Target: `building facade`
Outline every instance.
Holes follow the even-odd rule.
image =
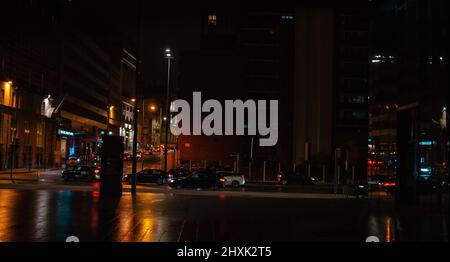
[[[132,137],[132,114],[128,113],[133,111],[132,95],[129,90],[134,90],[135,82],[135,59],[128,50],[110,52],[70,23],[61,18],[64,10],[56,9],[42,1],[18,2],[9,10],[16,10],[27,18],[12,24],[2,24],[3,36],[0,41],[0,57],[1,61],[0,74],[1,87],[0,108],[0,142],[1,146],[0,155],[2,168],[39,167],[63,166],[69,156],[76,156],[87,164],[95,162],[100,149],[103,135],[120,135],[122,128],[126,126]],[[123,107],[124,103],[128,103],[128,108]],[[132,140],[125,143],[131,144]]]
[[[375,164],[370,174],[397,177],[399,200],[412,201],[432,183],[448,179],[448,113],[448,68],[449,22],[447,1],[422,1],[416,0],[394,1],[375,1],[370,14],[371,24],[370,68],[371,116],[370,137],[372,144],[370,161]]]

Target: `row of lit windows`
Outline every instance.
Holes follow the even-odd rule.
[[[216,26],[217,24],[217,16],[215,15],[208,15],[208,25],[211,26]],[[294,18],[294,16],[292,15],[282,15],[281,18],[283,20],[293,20]]]

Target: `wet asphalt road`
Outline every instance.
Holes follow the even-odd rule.
[[[352,198],[334,198],[294,197],[290,198],[278,197],[276,193],[263,197],[249,193],[241,195],[235,195],[222,192],[207,192],[200,194],[193,190],[181,194],[168,191],[157,193],[140,193],[134,198],[126,191],[120,199],[102,198],[97,190],[74,191],[58,190],[0,189],[0,241],[65,241],[66,237],[74,235],[82,241],[208,241],[235,240],[278,241],[353,241],[362,242],[369,236],[376,236],[382,241],[448,241],[448,213],[442,213],[441,209],[426,208],[396,209],[390,199],[371,199],[359,200]]]
[[[217,191],[199,190],[174,190],[167,187],[150,184],[142,184],[138,186],[138,194],[135,198],[130,195],[129,185],[124,185],[124,195],[119,199],[101,197],[98,191],[99,183],[77,182],[63,182],[60,176],[60,169],[37,174],[17,174],[14,181],[9,180],[9,174],[0,175],[0,242],[15,241],[64,241],[69,236],[76,236],[82,241],[217,241],[225,240],[288,241],[350,241],[363,242],[369,236],[376,236],[383,242],[400,241],[448,241],[448,210],[426,205],[419,207],[395,207],[392,197],[382,192],[373,192],[368,199],[358,200],[351,196],[330,194],[331,187],[327,185],[316,185],[312,187],[300,187],[250,184],[238,189],[229,188]],[[157,168],[158,162],[153,157],[145,159],[145,168]]]

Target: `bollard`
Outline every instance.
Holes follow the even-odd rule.
[[[341,168],[338,168],[338,182],[337,180],[339,186],[341,183]]]
[[[250,160],[249,163],[249,170],[248,179],[250,182],[251,178],[252,164]]]
[[[325,182],[326,178],[326,167],[327,166],[323,165],[322,170],[322,182],[325,183],[326,181]]]
[[[266,178],[265,180],[266,174],[266,162],[264,159],[263,164],[263,183],[265,183],[265,182]]]
[[[355,182],[355,166],[352,166],[352,183],[354,186]]]

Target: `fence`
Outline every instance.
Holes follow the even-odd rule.
[[[259,159],[255,159],[251,161],[240,161],[239,164],[236,160],[220,161],[203,160],[191,161],[190,160],[180,161],[179,167],[181,167],[192,171],[204,168],[219,170],[232,171],[242,173],[248,181],[257,182],[273,182],[277,181],[277,176],[280,172],[295,171],[308,176],[315,178],[315,180],[323,183],[352,184],[356,183],[356,172],[354,167],[350,167],[346,171],[342,165],[334,172],[333,168],[329,165],[312,165],[314,164],[298,165],[292,164],[288,166],[278,161],[263,160]]]

